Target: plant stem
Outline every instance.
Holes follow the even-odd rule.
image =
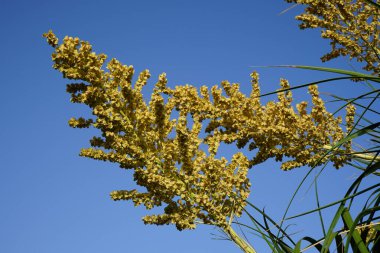
[[[366,160],[369,160],[380,161],[380,157],[375,157],[371,155],[359,154],[352,154],[353,159],[354,158],[358,158]],[[323,148],[327,149],[331,149],[333,147],[329,145],[324,145]]]
[[[236,244],[246,253],[256,253],[256,252],[252,246],[238,235],[233,229],[231,226],[226,226],[228,227],[224,228],[224,232],[229,236],[232,241]]]

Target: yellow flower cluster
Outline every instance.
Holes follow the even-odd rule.
[[[92,148],[81,149],[81,156],[117,163],[121,168],[133,169],[136,184],[145,188],[146,192],[140,192],[135,189],[113,191],[110,196],[115,200],[131,200],[136,205],[143,205],[148,209],[158,206],[164,205],[164,214],[144,216],[143,221],[148,224],[175,224],[179,230],[195,228],[197,223],[211,224],[225,228],[234,215],[240,216],[250,191],[250,184],[247,174],[250,167],[273,157],[280,161],[286,157],[281,167],[286,170],[304,165],[315,166],[327,160],[333,161],[338,168],[348,157],[338,153],[323,158],[326,145],[331,145],[345,136],[340,126],[341,120],[327,112],[315,86],[309,88],[313,105],[309,114],[307,110],[307,102],[297,104],[297,113],[292,106],[292,93],[288,91],[278,93],[278,101],[262,105],[259,100],[260,92],[257,73],[252,73],[252,91],[249,98],[239,91],[239,85],[223,81],[220,88],[214,85],[211,89],[205,86],[198,89],[190,85],[168,88],[165,72],[160,75],[151,95],[150,100],[147,104],[141,92],[151,75],[148,70],[143,70],[133,85],[134,67],[123,65],[115,59],[110,60],[106,67],[107,71],[102,69],[107,56],[94,53],[90,44],[77,38],[65,37],[62,44],[58,45],[56,36],[50,31],[45,36],[55,49],[52,58],[54,63],[53,67],[61,72],[66,78],[80,82],[68,84],[67,90],[71,95],[71,102],[85,104],[92,109],[93,118],[71,118],[68,124],[75,128],[95,127],[100,130],[102,136],[94,136],[90,142]],[[225,157],[217,158],[218,147],[222,142],[227,143],[235,142],[240,149],[248,144],[250,150],[257,149],[250,159],[241,153],[236,153],[229,162]],[[352,110],[347,117],[348,121],[347,125],[352,126],[353,117]],[[287,80],[281,80],[282,89],[290,88]],[[178,119],[171,119],[174,110],[178,111]],[[208,145],[208,151],[204,150],[203,145]]]
[[[306,0],[285,0],[288,2],[302,4],[306,5],[305,12],[295,18],[303,22],[299,25],[301,29],[310,28],[322,28],[322,37],[331,40],[332,51],[322,57],[322,61],[326,61],[341,56],[348,56],[352,59],[355,58],[360,62],[366,62],[365,70],[372,71],[375,75],[380,75],[380,37],[380,33],[379,29],[380,23],[380,10],[364,0]],[[373,2],[380,3],[379,0]]]
[[[211,89],[211,100],[206,86],[200,91],[205,95],[203,99],[192,98],[191,113],[202,112],[202,117],[211,120],[205,129],[209,134],[205,140],[229,143],[236,142],[238,148],[244,148],[247,144],[250,151],[257,150],[250,160],[250,167],[263,162],[270,158],[274,158],[278,161],[282,161],[281,169],[286,170],[306,165],[311,166],[317,166],[328,160],[332,161],[337,169],[349,158],[338,153],[325,158],[326,147],[344,138],[344,132],[340,126],[341,122],[340,117],[335,118],[331,113],[327,112],[323,102],[319,95],[316,85],[309,86],[309,92],[312,97],[313,106],[309,115],[307,111],[307,102],[302,102],[296,105],[297,113],[292,106],[292,91],[278,92],[278,102],[270,102],[263,106],[260,101],[260,91],[258,83],[259,75],[255,72],[251,74],[252,80],[252,91],[249,97],[240,92],[238,83],[231,84],[226,81],[222,82],[222,89],[214,85]],[[352,127],[353,121],[354,107],[348,106],[349,113],[346,118],[348,126]],[[288,82],[282,78],[280,84],[282,89],[290,88]],[[209,145],[209,152],[213,153],[212,145]],[[351,148],[350,144],[346,144],[346,151]],[[184,92],[177,95],[187,96]],[[222,95],[224,90],[226,96]]]

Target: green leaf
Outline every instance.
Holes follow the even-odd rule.
[[[269,95],[276,94],[280,92],[284,92],[286,91],[293,90],[309,86],[318,84],[330,82],[340,80],[344,80],[351,79],[351,77],[335,77],[337,78],[333,78],[325,79],[317,81],[304,84],[290,87],[285,89],[281,89],[276,91],[267,93],[260,95],[260,97],[264,97]]]
[[[342,213],[342,218],[347,228],[350,229],[348,236],[346,245],[345,250],[345,252],[348,252],[348,242],[351,241],[352,244],[356,247],[357,247],[360,252],[361,253],[369,253],[369,252],[362,239],[359,232],[355,229],[357,224],[354,223],[350,214],[347,208],[344,208],[343,212]],[[351,236],[353,239],[354,240],[350,240]]]
[[[315,209],[296,215],[286,218],[286,220],[294,219],[299,217],[304,216],[308,214],[313,213],[320,210],[339,204],[343,204],[348,200],[360,195],[373,189],[380,186],[380,183],[373,185],[358,192],[351,195],[348,195],[351,193],[352,189],[349,190],[345,197],[339,200],[320,207],[320,208]],[[365,173],[374,173],[367,169],[362,175]],[[359,182],[360,181],[356,181],[351,187],[356,186]],[[380,168],[380,162],[378,162],[376,167]],[[360,180],[363,180],[361,179],[363,178],[359,177]],[[371,168],[373,168],[372,165]]]
[[[301,245],[302,239],[298,241],[293,251],[293,253],[300,253],[301,251]]]
[[[320,252],[322,249],[322,244],[321,246],[320,241],[318,241],[310,237],[304,237],[300,240],[308,241],[310,244],[310,245],[303,249],[302,252],[304,252],[309,249],[311,248],[315,248]]]
[[[380,77],[378,77],[358,72],[341,69],[331,68],[313,66],[297,65],[276,65],[272,66],[261,66],[264,67],[271,67],[290,68],[297,68],[311,70],[326,72],[334,73],[351,76],[352,77],[362,78],[370,80],[377,82],[380,82]]]

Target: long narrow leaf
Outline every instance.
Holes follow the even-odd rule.
[[[319,219],[321,224],[321,228],[324,236],[326,236],[326,233],[324,223],[322,212],[319,208],[318,213]],[[320,206],[318,190],[318,186],[317,179],[315,179],[314,186],[315,186],[314,190],[315,188],[315,192],[317,208],[318,208],[322,207]]]
[[[337,235],[339,233],[335,232],[334,231],[334,230],[339,220],[344,209],[344,207],[342,204],[338,209],[332,221],[331,220],[330,226],[326,235],[325,240],[322,247],[321,253],[325,253],[329,252],[329,248],[332,242]]]
[[[268,224],[266,216],[263,216],[263,218],[266,230],[268,233],[270,237],[270,238],[274,244],[275,245],[279,244],[282,250],[288,253],[292,253],[292,251],[290,247],[277,236],[273,236],[275,235],[272,233]]]
[[[284,236],[294,245],[295,245],[295,243],[291,238],[286,232],[287,231],[283,230],[281,226],[279,225],[264,212],[262,211],[258,208],[248,201],[246,201],[248,205],[255,209],[258,212],[264,217],[270,221],[282,234]],[[244,211],[247,213],[249,213],[246,210]]]
[[[377,187],[380,187],[380,183],[373,185],[360,191],[355,194],[349,195],[343,198],[342,199],[331,203],[323,206],[319,208],[308,211],[303,213],[286,218],[286,220],[288,220],[300,217],[308,214],[313,213],[317,211],[342,203],[356,196],[360,195],[373,189]],[[380,168],[380,161],[379,163],[378,162]]]
[[[301,187],[308,177],[313,170],[313,168],[311,168],[306,174],[301,181],[297,187],[290,200],[283,215],[282,219],[280,223],[280,229],[281,229],[283,224],[286,219],[287,214],[290,209],[291,204],[292,204],[294,199]],[[277,235],[279,235],[278,233]]]
[[[301,240],[307,241],[311,244],[305,248],[300,251],[303,252],[309,249],[310,248],[315,248],[319,251],[323,250],[322,249],[322,245],[316,240],[310,237],[303,237]]]
[[[347,240],[345,248],[345,252],[348,252],[348,243],[351,241],[351,242],[360,252],[361,253],[369,253],[369,252],[362,239],[359,232],[355,229],[356,225],[352,219],[352,218],[347,208],[345,208],[342,213],[342,218],[347,228],[350,229]],[[352,236],[353,240],[352,242],[350,239]]]
[[[345,76],[346,77],[340,77],[325,79],[317,81],[304,84],[290,87],[288,88],[282,89],[272,92],[267,93],[260,95],[260,97],[264,97],[270,95],[276,94],[280,92],[284,92],[286,91],[293,90],[309,86],[317,84],[325,83],[340,80],[345,80],[350,79],[353,77],[349,77]]]
[[[337,101],[343,101],[350,102],[354,105],[362,108],[366,108],[366,107],[358,103],[352,101],[354,101],[353,99],[349,99],[343,98],[333,94],[329,93],[323,93],[327,95],[328,95],[337,99]],[[368,111],[370,111],[376,114],[380,115],[380,112],[379,112],[375,110],[373,110],[369,108]],[[373,98],[375,97],[371,97],[369,98]]]
[[[363,94],[362,94],[358,96],[353,99],[348,100],[347,103],[342,106],[336,110],[333,114],[334,115],[338,112],[344,108],[349,104],[355,101],[367,96],[371,94],[377,94],[376,98],[378,96],[379,96],[380,89],[376,89],[378,90],[374,90],[370,92]],[[368,108],[368,107],[369,106],[365,107]]]
[[[366,79],[371,80],[376,82],[380,82],[380,78],[370,75],[354,71],[351,71],[342,69],[330,68],[313,66],[297,65],[277,65],[269,67],[276,67],[293,68],[297,68],[311,70],[326,72],[341,74],[346,75],[353,77],[357,77]]]

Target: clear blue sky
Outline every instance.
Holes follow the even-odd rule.
[[[86,112],[84,107],[70,104],[69,95],[65,93],[65,82],[60,74],[52,69],[51,51],[41,34],[52,28],[61,39],[64,35],[77,36],[92,43],[96,52],[104,52],[110,57],[115,57],[124,63],[134,65],[138,72],[146,68],[151,69],[153,85],[159,73],[166,71],[170,85],[186,84],[203,85],[214,85],[223,80],[240,83],[244,87],[249,87],[249,73],[255,69],[249,66],[287,64],[321,65],[319,57],[328,50],[328,43],[320,39],[318,31],[299,31],[294,16],[302,10],[296,8],[282,15],[278,14],[290,6],[281,0],[262,1],[248,0],[229,1],[223,0],[183,1],[179,0],[147,1],[118,0],[110,1],[49,1],[45,0],[21,1],[2,0],[0,11],[0,47],[2,58],[0,64],[2,97],[0,101],[0,143],[0,253],[48,253],[89,252],[93,253],[110,252],[120,253],[131,252],[241,252],[232,242],[214,240],[220,233],[212,227],[200,226],[194,231],[178,232],[174,226],[157,227],[144,225],[140,218],[147,212],[127,202],[113,202],[108,195],[112,190],[133,188],[131,173],[120,169],[115,165],[78,157],[80,148],[87,147],[91,131],[71,129],[67,124],[68,119]],[[291,194],[306,171],[302,168],[291,172],[282,172],[277,163],[269,162],[252,169],[250,176],[253,185],[250,201],[265,209],[275,217],[280,217]],[[268,92],[278,88],[279,77],[287,77],[294,84],[317,80],[327,75],[307,71],[283,69],[258,69],[261,74],[262,91]],[[322,176],[321,193],[323,203],[333,199],[334,192],[340,197],[346,185],[359,173],[353,169],[337,170],[331,168]],[[297,199],[290,213],[295,214],[314,207],[313,191],[307,192],[307,186]],[[349,92],[344,84],[337,84],[336,88],[327,90],[349,96]],[[265,252],[255,236],[248,236],[260,252]],[[342,59],[325,66],[349,67]],[[293,232],[306,230],[304,223],[292,227]],[[299,99],[309,99],[305,91],[296,93]]]

